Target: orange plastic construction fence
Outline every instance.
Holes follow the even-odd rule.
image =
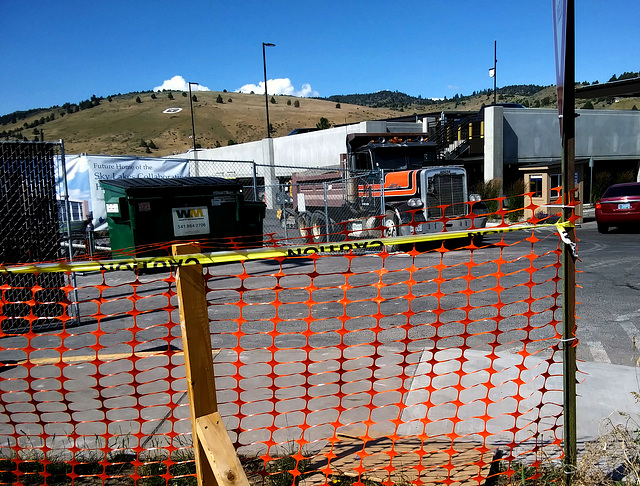
[[[496,475],[513,475],[512,462],[523,461],[537,469],[542,458],[561,458],[562,422],[562,384],[560,318],[560,240],[552,228],[533,228],[485,237],[484,242],[424,244],[405,252],[359,249],[325,255],[319,253],[216,264],[204,269],[219,409],[252,484],[283,485],[345,483],[481,484]],[[0,484],[195,484],[178,307],[173,274],[122,270],[79,273],[2,274],[0,320]]]

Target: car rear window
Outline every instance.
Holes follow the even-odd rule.
[[[634,196],[640,196],[640,184],[632,184],[634,185],[617,186],[613,186],[607,189],[603,197],[611,197]]]

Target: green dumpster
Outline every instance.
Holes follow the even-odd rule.
[[[105,193],[105,204],[112,251],[115,258],[158,256],[168,256],[167,248],[158,248],[158,243],[180,241],[214,240],[216,246],[212,248],[212,243],[207,243],[206,248],[214,250],[232,249],[231,237],[244,248],[261,245],[265,204],[252,201],[244,201],[241,185],[232,180],[214,177],[189,177],[168,179],[132,179],[100,180]]]

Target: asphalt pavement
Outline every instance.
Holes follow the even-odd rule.
[[[605,356],[602,360],[598,355],[598,347],[589,342],[580,342],[583,349],[588,348],[593,360],[578,360],[578,366],[579,372],[577,378],[577,433],[579,443],[595,439],[610,430],[613,425],[627,425],[630,417],[637,421],[640,415],[640,405],[634,394],[640,392],[640,368],[636,365],[627,365],[604,362],[610,360]],[[583,221],[576,230],[579,236],[581,231],[595,228],[595,210],[591,207],[585,207]],[[634,316],[626,316],[638,326],[640,315],[640,300],[629,305],[639,310]],[[579,339],[582,329],[587,325],[578,321],[578,335]],[[616,321],[615,316],[610,316],[610,321]],[[609,235],[611,239],[615,239],[616,235]],[[640,245],[637,254],[640,258]],[[609,328],[609,333],[615,332]]]
[[[404,410],[400,419],[401,434],[412,434],[426,416],[433,427],[449,426],[450,422],[445,418],[451,415],[452,398],[445,394],[456,392],[446,380],[460,376],[460,383],[464,388],[464,406],[457,413],[459,418],[469,418],[457,426],[456,432],[462,434],[480,432],[483,426],[477,417],[482,414],[482,402],[473,394],[494,383],[487,375],[487,348],[482,339],[490,335],[495,297],[491,293],[479,291],[470,298],[469,304],[475,307],[475,317],[478,327],[474,342],[468,341],[463,360],[456,356],[462,343],[456,344],[461,338],[455,334],[455,315],[448,316],[451,322],[441,328],[445,333],[441,343],[449,346],[445,353],[433,357],[429,322],[418,322],[413,337],[422,348],[412,379]],[[531,248],[525,245],[504,249],[502,255],[513,268],[514,274],[504,271],[502,297],[511,302],[514,318],[502,320],[501,328],[509,338],[500,341],[496,354],[499,358],[493,362],[498,382],[493,391],[490,427],[496,431],[504,431],[510,427],[521,427],[523,437],[530,431],[535,414],[524,414],[513,426],[508,422],[513,415],[510,400],[500,400],[499,396],[511,396],[514,377],[509,374],[519,369],[533,379],[526,382],[518,392],[526,409],[527,403],[540,403],[540,384],[539,371],[553,367],[553,371],[545,383],[546,393],[541,401],[557,407],[562,403],[562,381],[560,365],[557,361],[550,365],[548,349],[550,340],[554,339],[554,332],[547,325],[544,336],[538,336],[541,349],[535,349],[536,343],[528,343],[527,350],[540,351],[523,359],[513,347],[519,339],[519,301],[529,295],[529,290],[521,285],[516,274]],[[323,259],[314,269],[313,284],[315,288],[312,308],[299,304],[308,298],[304,290],[309,284],[310,261],[299,260],[288,262],[282,269],[287,275],[281,282],[286,288],[280,290],[280,305],[278,313],[290,328],[284,330],[282,339],[266,345],[288,349],[279,361],[290,364],[294,369],[298,358],[292,357],[296,347],[304,345],[305,340],[301,333],[307,329],[304,319],[311,312],[325,328],[320,329],[315,345],[328,354],[334,349],[335,326],[336,299],[342,299],[340,292],[333,294],[344,283],[340,280],[341,270],[347,259],[337,257]],[[614,424],[627,422],[624,412],[635,417],[640,409],[631,392],[640,392],[637,367],[582,360],[579,364],[577,414],[579,443],[590,440],[600,435],[605,429],[608,419]],[[131,281],[131,276],[118,271],[106,275],[110,287],[102,295],[110,300],[101,307],[102,314],[114,314],[114,320],[103,319],[102,330],[114,332],[113,336],[104,335],[99,343],[113,353],[127,352],[132,337],[125,332],[131,325],[127,317],[116,318],[117,314],[130,307],[131,302],[127,297],[131,291],[127,283]],[[411,261],[408,255],[398,254],[387,259],[388,271],[385,275],[381,295],[392,307],[381,309],[390,328],[384,335],[390,347],[398,338],[391,329],[401,315],[404,294],[408,290],[403,286],[404,270]],[[158,324],[170,319],[162,314],[162,308],[165,304],[157,294],[167,290],[166,283],[151,280],[150,284],[138,288],[137,297],[144,297],[135,303],[138,310],[159,309],[157,313],[138,315],[138,326],[144,329],[146,346],[152,347],[158,338],[165,338],[164,326]],[[230,327],[220,339],[233,339],[233,323],[238,311],[235,305],[224,305],[235,301],[236,297],[228,294],[235,288],[222,273],[209,280],[210,301],[220,304],[209,312],[221,312],[214,318]],[[378,256],[371,255],[351,260],[352,270],[357,274],[350,276],[350,300],[357,301],[360,307],[366,307],[377,294],[373,286],[377,281],[366,281],[369,270],[380,265]],[[265,262],[246,263],[251,277],[245,281],[251,294],[251,304],[271,303],[270,291],[273,269]],[[265,313],[268,306],[245,306],[242,316],[247,323],[255,327],[252,335],[247,335],[241,344],[255,353],[265,344],[259,340],[269,336],[269,318]],[[412,310],[418,312],[432,308],[429,267],[430,260],[439,256],[426,254],[418,257],[417,267],[425,269],[413,288],[419,297],[414,299]],[[450,252],[445,256],[448,268],[441,270],[448,280],[447,285],[465,284],[463,277],[467,271],[463,252]],[[483,286],[494,286],[481,268],[492,264],[497,248],[476,251],[474,255],[476,278],[473,285],[482,290]],[[101,275],[82,276],[79,297],[85,302],[82,314],[89,316],[97,311],[91,299],[95,299],[98,293],[93,286],[100,283]],[[82,351],[95,344],[92,336],[98,324],[89,322],[73,330],[73,334],[64,344]],[[438,391],[442,405],[425,409],[424,402],[425,379],[436,370],[435,380],[443,380],[442,391]],[[349,314],[354,328],[344,339],[354,339],[354,350],[367,342],[362,320],[366,309],[354,309]],[[75,398],[92,406],[90,392],[84,380],[84,365],[75,365],[78,375],[70,378],[77,381],[78,391]],[[538,246],[542,253],[557,247],[557,239],[553,235],[553,229],[540,229]],[[347,398],[351,410],[367,413],[366,394],[359,394],[354,391]],[[545,263],[552,266],[540,269],[536,284],[541,293],[547,291],[545,283],[554,275],[553,259]],[[382,362],[380,369],[394,369],[395,361],[402,358],[400,351],[388,348],[386,358],[390,363]],[[367,381],[367,366],[362,366],[357,373],[351,371],[350,383],[355,387],[360,380]],[[451,297],[443,298],[442,305],[450,303],[452,313],[461,304],[455,301],[457,288],[450,288]],[[393,384],[387,375],[375,381],[376,391],[384,391]],[[233,359],[225,360],[222,352],[218,357],[216,371],[234,363]],[[171,336],[172,346],[181,347],[179,330],[176,326]],[[19,378],[21,371],[19,366],[4,373],[4,378]],[[595,226],[591,210],[586,210],[584,226]],[[390,420],[384,414],[394,412],[389,407],[381,406],[379,412],[381,421]],[[335,358],[328,355],[317,357],[319,363],[331,363]],[[20,343],[10,343],[5,339],[4,348],[20,349]],[[250,402],[259,405],[265,397],[253,396]],[[45,343],[51,354],[55,355],[55,343]],[[539,425],[546,430],[553,430],[553,424],[547,422]],[[446,433],[450,431],[433,429],[429,433]],[[330,401],[335,398],[328,394],[320,399]],[[165,412],[158,407],[149,407],[150,411]],[[214,343],[214,347],[225,347],[226,343]],[[377,398],[392,395],[379,392]],[[256,366],[265,361],[256,357]],[[119,405],[121,414],[128,405]],[[546,417],[552,417],[560,412],[553,411]],[[39,353],[46,359],[47,349]],[[517,239],[519,235],[511,234],[508,238]],[[230,265],[227,274],[235,273]],[[12,340],[25,340],[20,335]],[[226,267],[216,267],[216,273]],[[5,387],[13,383],[5,380]],[[172,321],[177,323],[177,316],[173,316]],[[71,339],[79,342],[72,346]],[[258,312],[255,316],[251,315],[252,310]],[[541,306],[551,305],[541,301]],[[290,387],[289,392],[294,393],[295,389]]]

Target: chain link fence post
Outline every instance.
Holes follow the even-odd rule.
[[[324,206],[324,218],[325,216],[324,224],[325,222],[324,229],[325,239],[327,243],[330,242],[330,234],[329,228],[330,226],[329,221],[330,223],[328,208],[327,194],[328,196],[327,188],[328,182],[324,181],[323,184]]]

